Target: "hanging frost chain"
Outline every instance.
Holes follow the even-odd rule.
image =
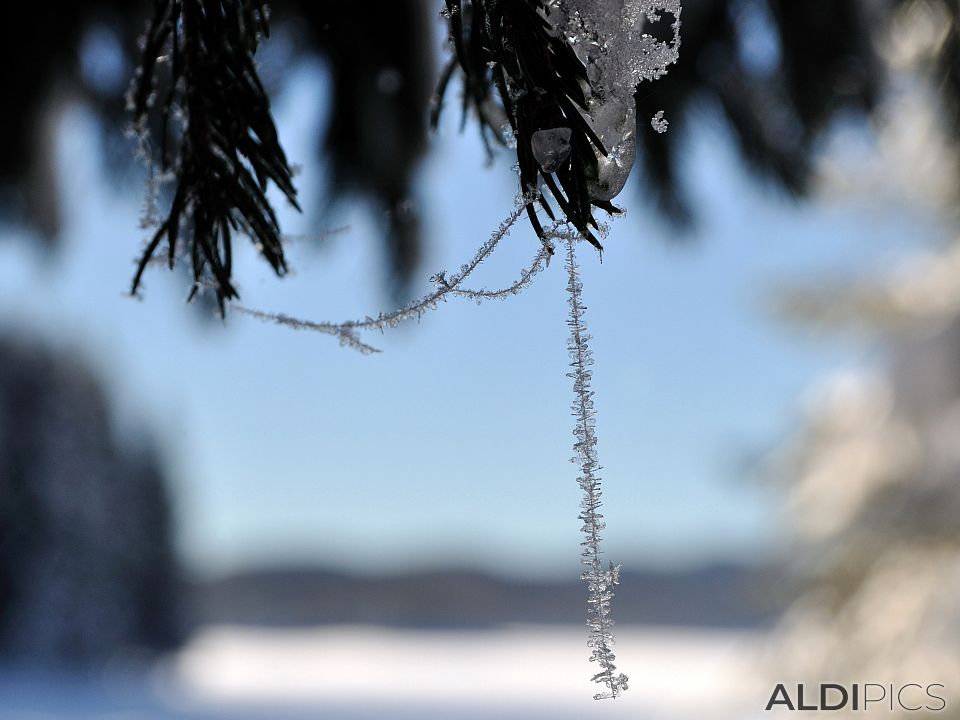
[[[582,561],[586,568],[581,577],[588,585],[588,617],[590,661],[598,663],[602,670],[592,677],[592,681],[604,684],[608,690],[594,695],[594,699],[615,698],[627,689],[627,676],[616,671],[610,604],[614,586],[619,583],[619,566],[610,565],[605,570],[601,562],[600,535],[605,526],[599,509],[601,505],[600,468],[596,455],[595,412],[590,385],[593,360],[588,344],[590,338],[583,317],[586,308],[583,304],[574,247],[583,236],[563,223],[556,223],[545,230],[543,244],[533,261],[512,285],[496,290],[462,288],[462,284],[493,251],[523,213],[522,203],[501,224],[470,261],[448,279],[442,270],[431,278],[437,287],[433,292],[395,311],[360,320],[337,323],[310,321],[233,305],[237,311],[262,320],[298,329],[309,330],[337,336],[342,344],[364,353],[379,352],[376,348],[362,341],[357,331],[395,327],[404,321],[420,317],[450,296],[482,301],[488,299],[504,299],[523,290],[547,264],[554,251],[551,240],[566,242],[570,316],[567,323],[571,333],[568,342],[572,371],[566,375],[574,380],[574,402],[571,408],[576,419],[573,462],[581,468],[578,483],[584,492],[579,519],[583,522]]]
[[[615,656],[611,648],[613,641],[613,621],[609,613],[614,586],[619,582],[619,566],[610,565],[604,570],[600,557],[600,533],[605,527],[600,511],[601,501],[600,477],[596,473],[601,469],[596,454],[595,412],[591,387],[593,358],[587,343],[590,339],[583,317],[586,309],[582,301],[582,284],[579,279],[575,253],[576,237],[566,236],[567,251],[566,264],[569,276],[567,288],[569,296],[570,316],[567,322],[570,332],[568,343],[572,371],[566,375],[573,379],[574,401],[571,408],[576,419],[573,463],[578,465],[581,473],[578,482],[584,493],[579,518],[583,521],[582,562],[586,567],[580,578],[588,584],[588,617],[590,661],[597,662],[602,670],[593,676],[592,681],[605,684],[608,690],[594,695],[594,699],[614,698],[627,689],[627,676],[616,672]]]

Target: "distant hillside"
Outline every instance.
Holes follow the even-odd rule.
[[[510,623],[584,624],[586,590],[581,582],[530,582],[500,578],[474,571],[452,570],[370,577],[303,568],[252,571],[193,586],[195,622],[287,626],[339,623],[363,623],[415,627],[482,627]],[[712,627],[755,627],[771,623],[784,603],[772,592],[777,574],[767,569],[720,565],[679,573],[649,571],[625,573],[613,605],[618,623]]]

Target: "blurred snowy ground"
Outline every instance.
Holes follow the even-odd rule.
[[[313,629],[275,630],[212,626],[198,632],[181,651],[142,673],[120,670],[85,676],[10,667],[0,668],[0,718],[7,720],[289,720],[334,718],[341,720],[464,718],[539,718],[587,720],[594,717],[652,720],[702,717],[708,708],[711,720],[759,716],[770,690],[758,671],[764,636],[761,632],[622,627],[618,635],[618,663],[631,676],[630,691],[617,701],[594,702],[584,630],[569,627],[515,626],[493,631],[432,631],[387,629],[364,626],[336,626]]]

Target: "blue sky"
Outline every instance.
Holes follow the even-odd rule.
[[[204,321],[185,303],[186,277],[151,271],[142,303],[125,296],[139,242],[140,186],[109,182],[98,158],[99,131],[90,113],[75,107],[62,118],[58,149],[66,224],[61,253],[45,258],[7,227],[15,241],[0,245],[0,326],[28,329],[65,351],[84,354],[108,381],[121,430],[154,432],[172,473],[179,518],[178,541],[191,571],[210,575],[261,563],[306,562],[369,573],[454,562],[529,577],[576,573],[579,530],[567,365],[563,266],[557,261],[518,298],[481,305],[451,302],[415,324],[373,339],[385,352],[369,358],[339,347],[332,338],[273,327],[234,314],[226,324]],[[632,185],[619,199],[629,214],[613,223],[602,265],[586,247],[580,253],[593,350],[609,557],[630,567],[764,557],[784,547],[786,534],[774,484],[756,477],[754,462],[796,430],[800,395],[824,371],[864,361],[870,350],[853,343],[779,325],[768,308],[775,287],[843,272],[864,274],[939,233],[932,219],[906,207],[843,201],[795,204],[751,179],[738,163],[726,133],[706,107],[685,138],[685,178],[700,223],[679,242]],[[341,320],[379,311],[387,305],[377,227],[356,207],[325,216],[322,169],[313,158],[325,115],[323,68],[305,63],[294,70],[276,104],[280,129],[291,160],[304,166],[299,184],[306,214],[283,213],[285,232],[307,234],[347,225],[350,229],[318,243],[296,242],[289,249],[296,274],[277,281],[249,247],[237,253],[236,274],[245,305],[321,320]],[[419,275],[460,267],[514,204],[515,181],[506,155],[488,169],[475,132],[458,133],[451,113],[423,169],[418,196],[426,217],[427,250]],[[492,287],[513,279],[537,250],[537,238],[521,223],[484,268],[478,282]]]

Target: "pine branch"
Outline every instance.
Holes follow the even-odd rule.
[[[471,110],[476,114],[485,145],[497,142],[515,149],[521,192],[535,198],[551,222],[561,217],[601,251],[595,208],[614,215],[622,212],[610,201],[620,192],[633,164],[637,146],[633,94],[639,82],[659,78],[678,57],[680,0],[638,0],[616,9],[585,0],[444,0],[454,58],[441,76],[430,121],[436,126],[451,75],[458,65],[463,77],[463,123]],[[660,10],[673,16],[673,39],[663,43],[644,31],[648,24],[661,20]],[[534,201],[527,205],[528,218],[541,239],[547,237]],[[559,213],[549,204],[550,195],[559,207]]]
[[[570,315],[567,322],[570,332],[568,345],[573,371],[567,375],[573,379],[574,399],[572,409],[576,422],[574,433],[575,438],[573,462],[581,468],[578,482],[584,493],[579,516],[585,538],[582,542],[581,562],[587,567],[580,578],[587,582],[589,615],[588,624],[590,631],[588,645],[591,649],[590,661],[598,663],[601,669],[591,680],[605,685],[609,690],[594,695],[595,699],[615,698],[627,689],[627,675],[617,673],[614,654],[612,650],[614,622],[609,615],[614,586],[619,583],[619,568],[612,565],[604,569],[601,560],[601,532],[605,526],[600,512],[601,502],[600,477],[596,474],[600,469],[596,453],[595,412],[591,387],[593,358],[588,345],[590,338],[583,317],[586,309],[582,301],[582,284],[579,279],[575,253],[576,238],[570,237],[566,239],[567,247],[566,265],[569,277],[567,286]]]
[[[239,297],[232,283],[232,237],[238,233],[248,235],[278,276],[287,271],[276,213],[265,195],[271,181],[299,211],[291,170],[273,124],[269,99],[258,75],[254,57],[262,36],[269,33],[267,8],[262,0],[156,0],[154,15],[142,40],[142,59],[128,95],[128,105],[134,116],[133,129],[152,174],[147,206],[153,206],[157,182],[172,179],[173,191],[168,211],[144,249],[131,284],[131,294],[137,293],[144,271],[163,241],[167,243],[167,263],[172,270],[183,244],[188,247],[194,278],[192,298],[201,287],[212,286],[223,315],[226,300]]]
[[[618,213],[612,204],[590,200],[586,179],[597,174],[597,154],[606,155],[606,149],[584,117],[588,105],[583,87],[590,87],[586,69],[562,34],[555,33],[548,19],[556,10],[543,0],[516,0],[508,3],[495,0],[446,0],[446,14],[456,58],[464,78],[463,117],[472,109],[477,114],[484,143],[507,144],[506,134],[515,138],[522,193],[535,197],[551,220],[557,219],[553,209],[538,189],[542,178],[567,220],[599,249],[603,249],[591,229],[598,227],[592,213],[595,206]],[[569,128],[569,154],[548,172],[539,164],[532,148],[532,138],[539,130]],[[435,126],[450,76],[445,72],[440,82],[432,120]],[[546,235],[532,200],[527,206],[528,219],[542,240]]]

